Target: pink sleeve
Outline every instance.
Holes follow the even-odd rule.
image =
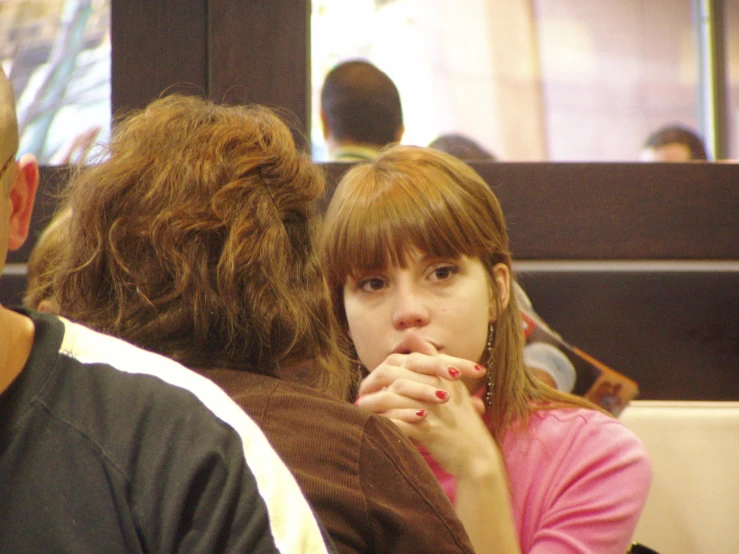
[[[512,492],[522,552],[530,554],[571,554],[575,553],[624,554],[628,548],[646,500],[651,480],[651,466],[644,447],[638,438],[620,422],[596,412],[556,410],[554,417],[545,417],[548,422],[533,426],[534,437],[526,450],[527,460],[520,460],[525,467],[520,468],[529,478],[515,480],[520,487],[528,481],[527,492],[522,496]],[[518,473],[513,465],[508,472]]]

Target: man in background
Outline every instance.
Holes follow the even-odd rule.
[[[399,92],[392,80],[383,72],[369,62],[360,60],[352,60],[337,65],[326,75],[321,94],[321,119],[330,159],[334,161],[363,161],[370,160],[386,145],[401,141],[404,132],[403,117]]]

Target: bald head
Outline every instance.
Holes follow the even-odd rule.
[[[0,170],[4,167],[6,167],[5,171],[0,178],[2,185],[2,190],[7,196],[10,186],[11,179],[7,176],[10,173],[5,165],[7,160],[12,159],[17,152],[19,139],[18,136],[18,127],[15,106],[15,98],[12,87],[7,77],[0,66]]]

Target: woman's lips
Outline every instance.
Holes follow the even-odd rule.
[[[434,355],[439,353],[442,348],[434,340],[423,337],[415,332],[411,331],[411,332],[406,333],[399,343],[398,342],[392,350],[392,353],[407,354],[418,352],[429,355]]]

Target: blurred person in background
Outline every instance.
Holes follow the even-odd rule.
[[[320,114],[323,130],[331,161],[370,161],[384,146],[401,141],[404,132],[403,117],[400,97],[397,87],[385,73],[365,60],[351,60],[335,66],[326,76],[321,92],[321,103]]]

